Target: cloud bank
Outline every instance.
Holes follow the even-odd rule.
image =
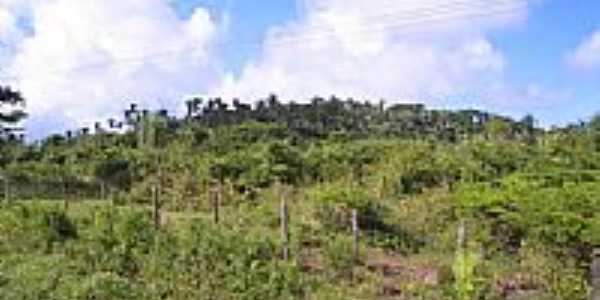
[[[585,39],[577,48],[567,55],[567,61],[569,65],[575,68],[585,70],[589,70],[600,69],[600,29]]]
[[[301,101],[317,95],[376,100],[384,98],[389,102],[423,101],[430,106],[461,107],[471,106],[512,113],[541,106],[558,97],[532,83],[518,90],[506,81],[505,74],[509,62],[490,37],[492,32],[518,26],[526,20],[532,0],[378,0],[297,0],[302,10],[301,16],[281,26],[272,27],[262,42],[260,52],[247,61],[239,74],[226,71],[225,58],[220,56],[221,43],[228,34],[226,21],[218,21],[200,6],[184,20],[174,10],[170,0],[0,0],[0,65],[9,67],[0,70],[0,77],[10,75],[15,77],[12,83],[26,95],[31,116],[29,129],[37,138],[50,132],[48,128],[61,129],[85,124],[119,114],[132,100],[154,108],[161,106],[168,108],[181,107],[181,97],[190,94],[205,94],[254,100],[272,93]]]
[[[523,0],[482,1],[478,0],[448,1],[423,0],[379,1],[375,4],[367,0],[305,0],[304,5],[306,12],[303,18],[272,29],[264,43],[261,56],[248,63],[239,76],[229,73],[215,93],[228,95],[254,98],[273,92],[283,96],[300,99],[320,95],[332,95],[376,99],[383,97],[395,102],[404,99],[426,99],[432,104],[440,104],[451,95],[470,93],[480,90],[485,86],[502,85],[504,69],[507,63],[503,55],[486,36],[489,31],[519,24],[526,18],[529,4]]]
[[[213,44],[220,37],[221,25],[211,18],[207,10],[198,7],[187,20],[179,18],[167,0],[87,0],[83,1],[57,0],[44,1],[0,0],[0,42],[9,46],[0,51],[0,61],[9,66],[0,73],[0,77],[9,74],[16,77],[13,82],[26,96],[32,121],[28,126],[30,132],[48,133],[47,124],[84,125],[104,117],[113,116],[126,107],[129,101],[136,101],[155,108],[161,105],[170,108],[177,106],[181,96],[201,90],[215,84],[221,76],[221,67],[215,59]],[[28,26],[19,26],[19,20],[27,20]]]

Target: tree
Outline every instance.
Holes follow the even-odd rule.
[[[20,92],[14,90],[10,87],[6,87],[0,86],[0,140],[10,139],[14,139],[22,129],[13,127],[28,116],[23,109],[25,104],[25,100]]]
[[[535,133],[535,123],[536,121],[532,114],[527,114],[520,122],[519,121],[522,132],[521,134],[525,137],[526,141],[530,144],[534,144],[536,140]]]
[[[600,113],[598,113],[594,115],[588,123],[587,126],[590,129],[594,131],[600,131]]]
[[[502,119],[498,118],[496,118],[491,120],[485,125],[484,130],[486,135],[494,139],[503,138],[505,138],[509,136],[511,131],[510,124],[506,121]]]

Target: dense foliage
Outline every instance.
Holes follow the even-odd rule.
[[[0,86],[0,144],[4,144],[8,141],[22,140],[22,134],[20,128],[13,126],[25,118],[28,115],[23,111],[25,101],[20,92],[16,91],[9,87]]]
[[[123,121],[109,120],[109,128],[96,127],[50,137],[36,144],[11,143],[3,145],[1,165],[8,183],[0,213],[0,295],[7,299],[451,299],[586,299],[591,251],[600,241],[600,128],[596,120],[561,129],[545,130],[535,128],[532,116],[519,121],[479,111],[431,111],[420,105],[384,105],[316,98],[307,104],[283,104],[273,95],[251,107],[236,100],[231,110],[221,99],[190,99],[186,118],[171,118],[166,111],[150,112],[133,105],[125,112]],[[291,260],[282,261],[278,213],[280,197],[290,204]],[[352,255],[351,209],[357,210],[361,230],[359,262]],[[155,230],[151,218],[152,189],[158,185],[162,213],[162,230]],[[213,224],[209,189],[218,187],[221,192],[220,224]],[[457,242],[457,228],[464,228],[465,242]]]

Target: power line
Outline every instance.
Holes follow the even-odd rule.
[[[58,69],[51,70],[46,73],[68,73],[88,70],[93,69],[103,68],[110,64],[140,62],[181,54],[185,54],[195,50],[203,50],[204,46],[192,46],[174,50],[169,50],[149,55],[115,59],[107,62],[101,62],[72,68]],[[424,23],[432,23],[454,19],[457,17],[480,17],[494,15],[502,12],[496,11],[490,11],[483,15],[474,15],[454,14],[445,16],[452,16],[453,18],[418,19],[414,18],[411,22],[406,22],[398,24],[388,23],[390,24],[383,24],[378,28],[368,29],[374,25],[380,25],[376,23],[370,26],[361,28],[361,30],[354,30],[349,33],[365,33],[368,31],[372,32],[395,28],[399,29]],[[305,36],[301,38],[284,38],[275,43],[270,43],[270,45],[283,45],[320,39],[337,35],[336,31],[328,30],[326,32]],[[262,41],[249,41],[247,42],[239,42],[238,45],[262,45]],[[229,45],[232,41],[225,41],[220,43],[216,43],[215,46]],[[509,7],[509,12],[521,7],[513,5]],[[9,76],[7,77],[0,77],[6,79],[18,79],[17,76]],[[443,7],[452,8],[456,8],[446,5]],[[436,9],[435,13],[443,12]],[[428,16],[438,16],[430,14]],[[428,15],[421,15],[424,17]],[[391,16],[390,14],[384,15]]]
[[[373,25],[363,27],[357,30],[346,31],[346,33],[375,33],[392,29],[396,29],[395,33],[407,33],[403,30],[412,29],[419,29],[414,25],[441,23],[456,20],[471,20],[485,17],[505,15],[518,11],[523,6],[517,5],[510,5],[502,7],[493,10],[489,10],[484,13],[471,13],[469,14],[452,12],[452,14],[447,14],[440,17],[439,14],[431,14],[419,16],[420,17],[429,17],[420,19],[416,18],[402,22],[393,22],[380,24],[374,23]],[[339,34],[334,30],[329,30],[326,32],[305,36],[308,38],[284,38],[271,45],[287,44],[288,41],[293,43],[299,41],[307,41],[327,38],[336,36]]]
[[[439,3],[432,5],[421,6],[411,10],[398,10],[381,14],[377,14],[364,17],[360,17],[365,21],[369,21],[371,20],[380,21],[385,18],[395,18],[408,15],[414,17],[420,14],[427,13],[424,15],[430,15],[438,13],[456,12],[460,9],[465,12],[475,9],[485,8],[487,9],[494,8],[494,6],[501,5],[505,6],[509,4],[512,6],[522,8],[525,4],[522,0],[518,0],[518,4],[516,4],[511,0],[480,1],[474,3],[470,0],[462,0],[460,1],[448,1],[444,3]],[[327,31],[331,31],[331,26],[325,26],[321,25],[317,26],[305,26],[302,28],[311,30],[316,29]],[[345,24],[350,22],[341,20],[336,22],[335,25]],[[387,8],[392,8],[388,4]],[[385,10],[386,6],[382,9]]]
[[[379,23],[375,22],[358,30],[351,30],[344,32],[348,34],[384,32],[394,28],[394,35],[402,34],[406,34],[409,29],[416,29],[414,25],[440,23],[455,20],[464,20],[503,15],[515,12],[523,7],[523,5],[508,5],[505,0],[501,7],[499,2],[490,4],[488,1],[487,6],[495,7],[495,9],[486,11],[485,13],[475,13],[465,14],[464,12],[469,10],[464,9],[466,2],[455,1],[453,5],[447,5],[439,6],[434,10],[429,9],[421,10],[421,14],[413,16],[413,18],[408,20],[402,19],[400,23],[393,22],[383,23]],[[168,58],[175,55],[188,54],[193,51],[198,50],[205,50],[203,45],[169,50],[148,55],[114,59],[110,61],[91,64],[70,68],[49,70],[45,73],[52,74],[72,73],[95,69],[107,68],[130,63],[150,61],[157,59]],[[268,45],[275,46],[279,46],[316,41],[331,37],[337,37],[338,33],[333,29],[329,29],[315,34],[306,35],[300,38],[281,38],[274,42],[268,42]],[[265,45],[263,41],[250,40],[236,43],[236,45],[260,46]],[[212,47],[219,46],[226,46],[234,43],[230,40],[224,41],[211,45]],[[2,76],[0,80],[19,80],[19,76]],[[391,17],[393,14],[387,13],[377,17],[380,19],[387,16]],[[455,8],[462,7],[463,13]],[[478,6],[470,5],[471,9]],[[371,16],[367,19],[374,18],[376,16]],[[443,7],[447,8],[444,10],[439,10]],[[446,11],[447,14],[439,16]],[[319,28],[315,26],[311,28]]]

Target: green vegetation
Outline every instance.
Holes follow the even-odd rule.
[[[600,128],[597,120],[551,131],[534,128],[532,116],[519,121],[479,111],[431,111],[420,105],[399,105],[388,107],[357,102],[315,98],[308,104],[282,104],[274,95],[251,106],[235,101],[232,110],[219,99],[187,101],[188,114],[182,119],[170,117],[165,111],[149,112],[132,105],[121,122],[110,119],[108,128],[85,129],[52,136],[36,144],[5,140],[0,161],[6,186],[0,208],[0,299],[549,299],[586,300],[592,247],[600,244]],[[278,202],[283,197],[289,205],[290,259],[283,261]],[[352,210],[357,210],[361,230],[358,263],[353,255]],[[159,230],[154,229],[152,189],[157,186],[161,213]],[[219,224],[213,222],[214,189],[219,191]],[[464,239],[456,235],[464,223]]]
[[[19,133],[21,129],[11,126],[22,120],[27,116],[23,109],[25,100],[19,92],[13,90],[9,87],[0,86],[0,144],[4,144],[6,140],[13,141],[22,137]]]

